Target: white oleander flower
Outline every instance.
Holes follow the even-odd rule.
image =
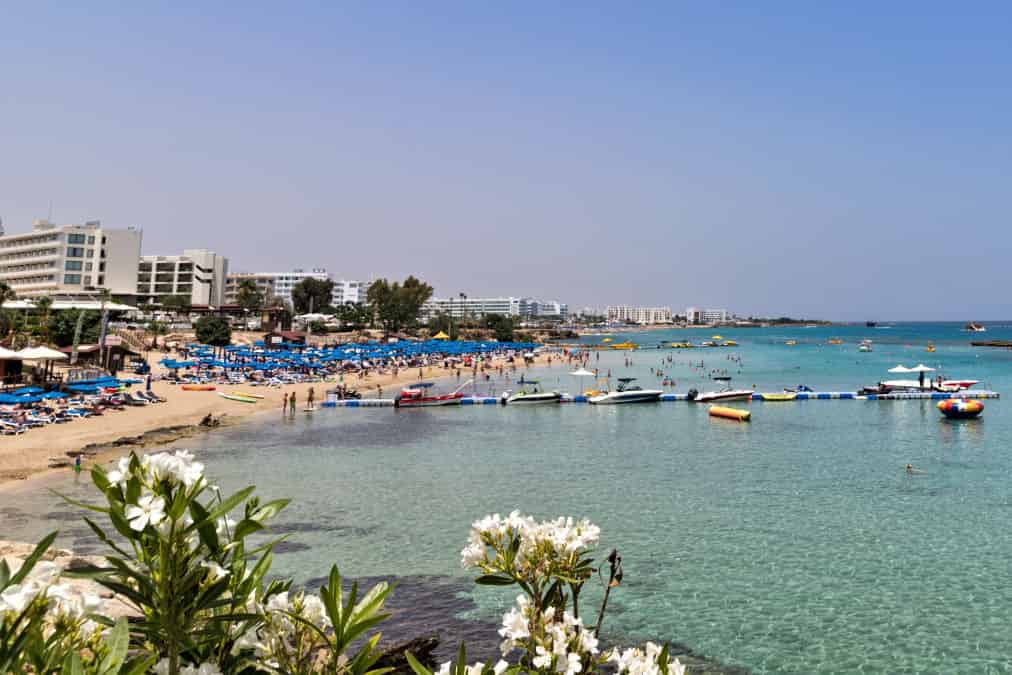
[[[0,613],[6,612],[21,613],[37,596],[40,590],[30,583],[28,584],[14,584],[9,586],[0,593]]]
[[[209,663],[205,663],[196,666],[190,665],[181,665],[179,669],[179,675],[221,675],[221,671],[215,664]],[[163,658],[152,668],[152,672],[156,673],[156,675],[168,675],[170,671],[170,662],[168,658]]]
[[[204,567],[208,569],[211,575],[211,581],[214,582],[228,575],[229,572],[217,563],[213,561],[206,561],[201,563],[201,567]]]
[[[223,538],[233,532],[237,523],[235,520],[227,516],[226,516],[217,520],[215,525],[216,533],[219,538]]]
[[[137,505],[133,505],[127,506],[125,514],[130,523],[131,529],[138,531],[143,531],[148,524],[157,525],[165,518],[165,500],[161,497],[157,497],[152,494],[147,494],[140,497]]]
[[[124,487],[132,474],[130,468],[131,458],[128,456],[119,458],[117,469],[110,471],[106,476],[111,484],[117,484]]]

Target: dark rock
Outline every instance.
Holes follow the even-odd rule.
[[[378,661],[374,664],[373,668],[393,668],[395,673],[409,673],[413,672],[410,667],[404,653],[410,653],[420,662],[431,670],[435,670],[437,663],[434,652],[441,642],[437,636],[415,638],[384,650]]]

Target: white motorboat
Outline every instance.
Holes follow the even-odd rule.
[[[651,402],[658,401],[664,392],[660,390],[643,389],[637,385],[631,384],[636,378],[618,378],[619,383],[615,391],[604,392],[589,398],[588,402],[594,404],[617,404]]]
[[[722,389],[699,394],[696,390],[690,390],[688,394],[689,400],[697,402],[713,402],[743,400],[750,400],[754,391],[750,390],[740,389],[736,390],[731,388],[730,384],[731,378],[727,376],[717,376],[712,379],[725,383]]]
[[[869,352],[873,351],[872,346],[872,340],[862,340],[857,351],[862,352]]]
[[[500,402],[504,405],[522,404],[526,405],[535,404],[544,404],[559,403],[562,399],[562,394],[558,391],[544,391],[540,390],[538,381],[534,380],[523,380],[517,383],[524,387],[517,392],[509,391],[503,392],[500,398]]]
[[[969,322],[964,326],[963,330],[970,332],[977,332],[979,333],[986,332],[986,328],[982,325],[975,322]]]

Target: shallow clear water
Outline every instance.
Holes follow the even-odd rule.
[[[295,498],[280,521],[293,538],[275,566],[304,580],[321,575],[335,560],[347,576],[460,576],[458,558],[470,521],[488,512],[518,509],[540,516],[588,516],[603,527],[602,548],[618,547],[625,558],[626,583],[616,592],[606,625],[614,639],[670,638],[723,661],[767,673],[914,672],[1007,672],[1012,669],[1012,590],[1007,583],[1012,546],[1009,444],[1012,422],[1006,401],[988,399],[982,420],[955,423],[942,420],[932,401],[751,403],[752,424],[709,419],[705,407],[679,402],[603,408],[580,404],[535,408],[487,406],[429,410],[335,409],[286,421],[270,416],[189,443],[226,488],[255,483],[261,495]],[[957,325],[905,325],[887,329],[850,328],[720,330],[739,348],[681,352],[641,350],[625,369],[625,353],[602,353],[599,368],[640,376],[644,387],[658,381],[648,370],[673,352],[677,391],[711,388],[703,373],[727,367],[737,384],[768,390],[805,383],[817,390],[847,391],[891,377],[885,370],[897,364],[943,366],[946,376],[981,379],[998,391],[1012,392],[1012,352],[972,347]],[[0,495],[1,537],[32,537],[68,520],[69,511],[31,483]],[[471,591],[477,604],[470,615],[494,620],[509,594]],[[675,331],[634,335],[633,341],[652,345],[661,340],[708,339],[710,333]],[[558,364],[539,373],[545,383],[579,390]],[[65,543],[88,546],[86,532],[73,525]],[[985,338],[1012,338],[1012,329],[989,325]],[[87,493],[65,476],[49,483],[74,493]],[[875,352],[860,355],[855,341],[866,336],[875,340]],[[914,476],[902,471],[908,461],[924,471]],[[847,340],[843,346],[825,344],[836,335]],[[727,354],[742,356],[740,368]],[[938,351],[923,351],[929,339]]]

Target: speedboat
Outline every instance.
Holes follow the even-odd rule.
[[[971,388],[980,382],[977,380],[944,380],[939,384],[940,390],[954,391],[952,390],[959,391],[966,390]]]
[[[974,322],[969,322],[964,326],[963,330],[970,332],[986,332],[986,328],[982,325],[978,324]]]
[[[619,383],[615,391],[603,392],[588,399],[590,404],[616,404],[650,402],[658,401],[664,392],[659,390],[644,389],[637,385],[631,384],[636,378],[618,378]]]
[[[398,408],[419,407],[430,407],[452,405],[459,405],[465,395],[458,390],[444,395],[433,395],[429,390],[434,383],[417,383],[405,387],[394,397],[394,406]]]
[[[719,390],[699,394],[695,389],[688,391],[688,399],[697,402],[731,401],[736,400],[749,400],[752,398],[753,390],[738,390],[732,389],[730,385],[731,378],[727,376],[715,376],[713,379],[724,383],[724,387]]]
[[[872,340],[862,340],[857,351],[862,352],[869,352],[873,351],[872,346]]]
[[[540,404],[559,403],[562,399],[562,394],[557,391],[541,391],[538,386],[539,382],[536,380],[523,380],[517,383],[525,387],[516,392],[509,391],[503,392],[500,398],[500,402],[504,405],[517,404]],[[528,385],[532,386],[530,392],[525,388]]]

